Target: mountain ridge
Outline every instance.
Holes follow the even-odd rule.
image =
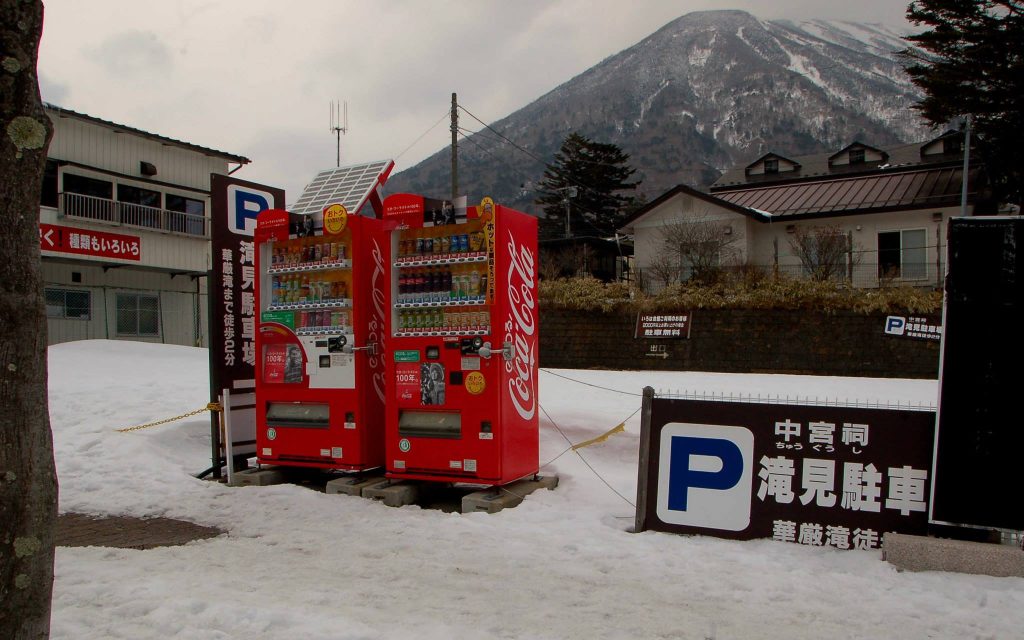
[[[540,181],[545,165],[573,130],[600,142],[616,143],[627,153],[643,182],[640,190],[649,201],[678,183],[705,188],[727,169],[770,152],[795,155],[838,150],[856,140],[875,146],[918,141],[930,133],[910,107],[920,95],[903,71],[894,52],[906,47],[899,35],[882,25],[818,20],[763,21],[742,10],[696,11],[675,19],[633,45],[605,59],[509,115],[459,141],[460,190],[475,201],[486,194],[505,204],[535,213],[533,186]],[[387,192],[408,191],[442,197],[450,191],[450,151],[444,148],[417,165],[391,177]]]

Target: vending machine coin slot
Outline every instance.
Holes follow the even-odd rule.
[[[343,335],[336,337],[332,337],[327,340],[327,348],[329,353],[342,353],[347,342],[347,337]]]
[[[474,355],[478,353],[479,349],[483,346],[484,342],[482,338],[478,337],[472,338],[464,338],[461,342],[461,350],[463,355]]]
[[[440,350],[438,346],[427,346],[425,354],[426,359],[435,360],[439,359],[440,355]]]

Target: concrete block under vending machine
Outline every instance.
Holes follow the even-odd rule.
[[[386,484],[388,481],[384,476],[348,476],[334,479],[327,482],[325,486],[325,490],[327,494],[341,494],[359,497],[363,495],[364,490]]]
[[[266,486],[284,483],[285,479],[284,470],[273,467],[263,467],[261,468],[253,468],[247,469],[234,473],[230,486]]]
[[[502,487],[470,493],[462,498],[461,513],[485,512],[490,513],[495,513],[506,508],[511,508],[519,505],[527,495],[541,488],[552,490],[558,485],[558,476],[539,476],[534,479],[521,480]]]
[[[413,504],[417,499],[419,495],[419,489],[418,485],[412,483],[388,481],[379,485],[365,488],[362,493],[362,497],[382,501],[386,506],[397,507]]]

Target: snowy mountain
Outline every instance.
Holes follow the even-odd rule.
[[[907,46],[897,33],[883,26],[820,21],[763,21],[743,11],[709,11],[686,14],[633,46],[605,60],[491,126],[508,141],[485,129],[460,142],[460,188],[472,201],[486,194],[524,210],[536,210],[530,188],[540,180],[545,166],[568,133],[575,130],[600,142],[613,142],[625,150],[644,181],[641,190],[650,200],[679,182],[704,188],[730,166],[751,162],[768,151],[796,155],[837,150],[858,139],[875,147],[924,139],[930,134],[910,107],[919,96],[894,54]],[[450,152],[445,148],[418,165],[394,176],[387,187],[390,193],[405,191],[442,196],[450,190]]]

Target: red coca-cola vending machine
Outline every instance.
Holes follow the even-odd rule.
[[[321,215],[299,215],[282,210],[268,210],[258,215],[255,236],[256,248],[258,328],[256,336],[257,461],[262,464],[346,470],[360,470],[383,466],[385,383],[384,351],[390,291],[390,222],[348,214],[342,205],[329,205]]]
[[[389,343],[386,361],[389,386],[386,413],[385,455],[387,476],[395,478],[493,485],[502,485],[538,472],[537,356],[538,336],[537,282],[537,219],[486,199],[479,205],[460,210],[447,203],[409,194],[395,194],[384,201],[384,219],[398,225],[391,233],[392,269],[392,308],[389,319]]]

